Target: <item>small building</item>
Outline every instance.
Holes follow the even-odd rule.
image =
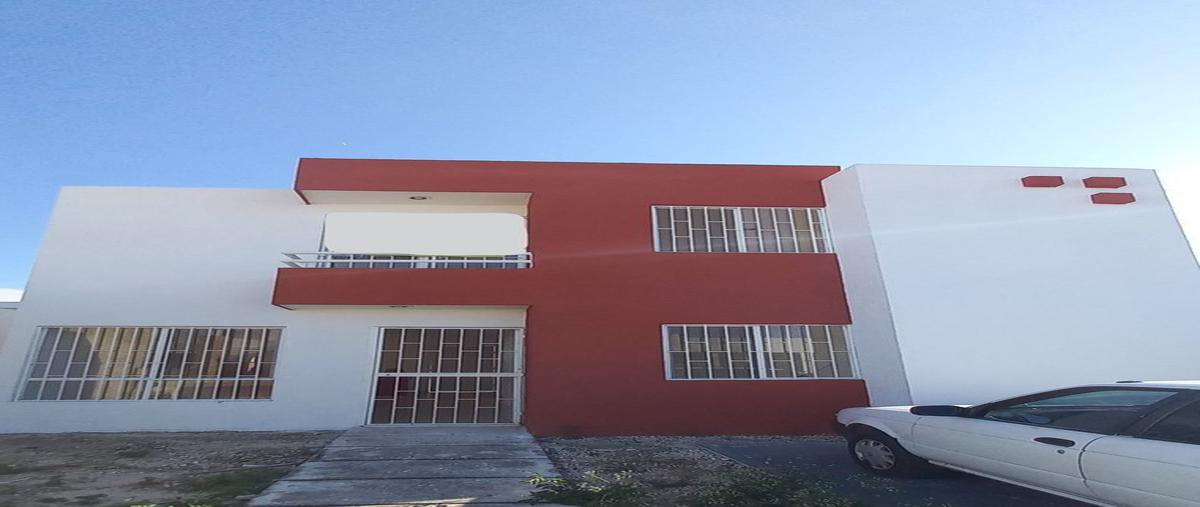
[[[67,187],[62,190],[23,299],[0,351],[0,432],[337,429],[366,424],[523,424],[536,435],[805,434],[829,432],[835,410],[868,404],[969,403],[1064,385],[1125,379],[1200,378],[1200,270],[1153,170],[875,165],[787,166],[302,159],[293,189]]]

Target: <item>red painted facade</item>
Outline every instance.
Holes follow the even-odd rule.
[[[850,324],[837,258],[834,254],[654,253],[651,213],[652,205],[824,207],[820,181],[839,169],[831,166],[768,166],[302,159],[295,187],[302,197],[306,191],[501,192],[530,193],[528,224],[534,267],[521,270],[466,269],[382,270],[281,268],[278,273],[273,303],[281,306],[320,305],[527,305],[524,424],[536,435],[749,434],[829,433],[836,409],[867,404],[866,388],[861,380],[665,380],[661,325],[678,323],[763,324]]]

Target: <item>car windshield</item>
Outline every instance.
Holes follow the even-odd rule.
[[[1175,395],[1176,391],[1143,389],[1098,389],[1083,392],[1029,399],[1027,401],[993,407],[983,415],[984,419],[1097,433],[1111,433],[1130,423],[1147,407]]]

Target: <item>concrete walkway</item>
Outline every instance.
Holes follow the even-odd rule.
[[[388,427],[362,427],[349,430],[336,439],[317,456],[268,488],[248,505],[255,507],[302,507],[434,505],[443,506],[476,505],[516,505],[530,497],[532,489],[525,481],[535,473],[557,477],[557,472],[535,440],[522,428],[514,426],[392,426]]]

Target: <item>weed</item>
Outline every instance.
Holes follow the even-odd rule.
[[[200,496],[201,501],[218,504],[229,501],[238,496],[260,492],[273,482],[287,473],[287,468],[256,468],[224,473],[190,481],[184,484],[184,488]]]
[[[693,484],[696,479],[696,474],[694,471],[685,469],[669,469],[646,474],[642,481],[656,488],[674,488],[687,486]]]
[[[177,504],[173,503],[170,504],[142,503],[131,504],[127,507],[214,507],[214,505],[209,503],[188,502],[184,501]]]
[[[56,475],[51,477],[40,485],[40,486],[44,488],[59,487],[64,485],[65,483],[64,479],[62,475]]]
[[[861,507],[862,505],[835,492],[827,485],[809,480],[800,476],[784,475],[755,471],[736,474],[731,482],[706,489],[687,499],[687,504],[696,507],[756,506],[761,507]]]
[[[52,467],[38,466],[29,466],[10,464],[0,464],[0,475],[12,475],[39,471],[47,469]]]
[[[627,471],[612,474],[610,478],[606,478],[595,472],[586,472],[587,480],[581,481],[558,478],[548,478],[536,473],[528,482],[537,489],[532,496],[532,503],[557,503],[590,507],[634,507],[650,505],[649,495],[631,480],[631,473]]]
[[[133,459],[146,457],[151,453],[151,449],[141,448],[129,448],[116,451],[114,454],[119,457],[124,458]]]
[[[75,499],[70,503],[77,505],[94,505],[99,504],[102,499],[109,495],[103,494],[90,494],[88,495],[83,495],[75,496]]]

